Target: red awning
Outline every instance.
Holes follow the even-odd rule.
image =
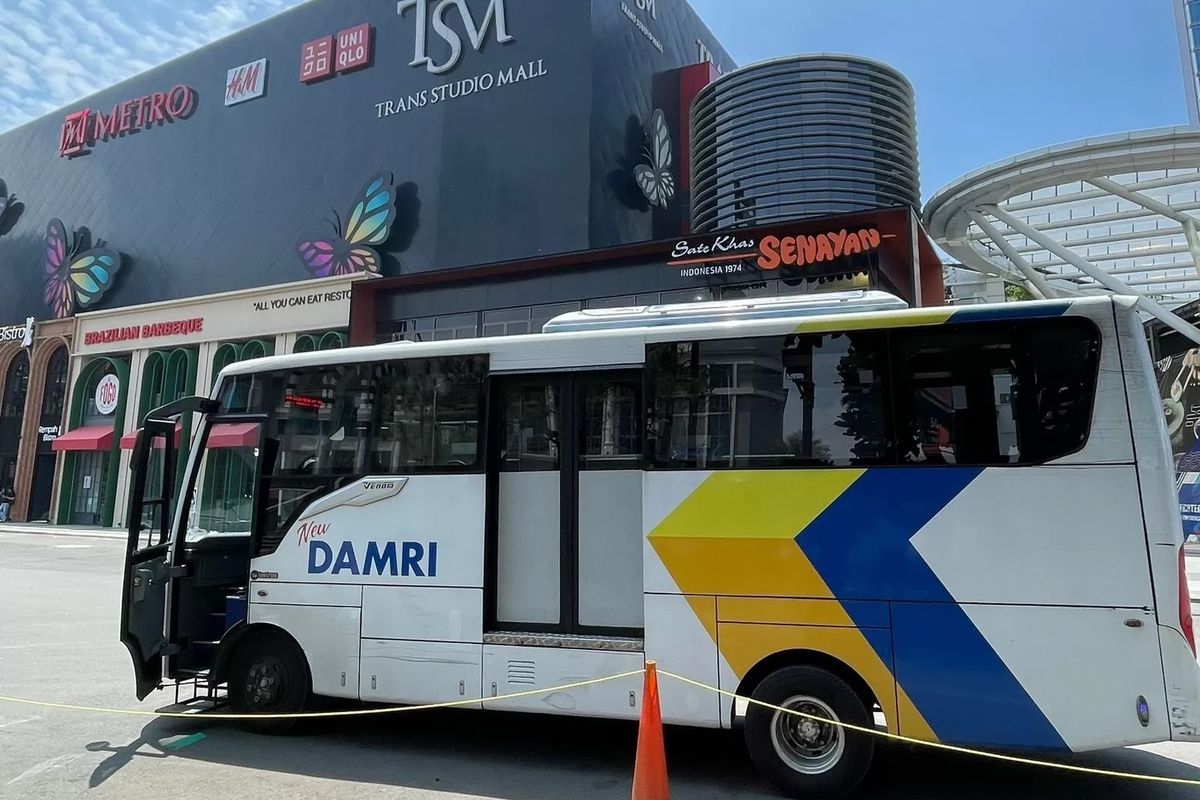
[[[230,423],[213,425],[208,435],[206,446],[210,448],[229,448],[256,447],[259,442],[259,433],[260,423]]]
[[[136,443],[137,437],[141,429],[138,429],[122,437],[120,441],[120,448],[124,450],[132,450]],[[175,429],[174,446],[178,448],[181,441],[182,428],[181,424],[177,423]],[[155,448],[161,448],[164,446],[162,437],[155,437]]]
[[[56,438],[52,446],[54,451],[97,451],[109,449],[112,445],[115,433],[113,427],[101,425],[83,427],[72,430]]]

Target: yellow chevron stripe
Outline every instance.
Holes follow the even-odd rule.
[[[771,539],[792,539],[815,519],[863,473],[863,469],[840,469],[836,470],[790,470],[714,472],[648,535],[652,540],[664,538]]]
[[[952,307],[932,307],[914,310],[891,311],[851,316],[836,319],[827,317],[801,321],[794,329],[793,333],[808,333],[870,329],[883,329],[945,324],[956,310]]]

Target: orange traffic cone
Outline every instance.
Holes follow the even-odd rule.
[[[655,661],[647,660],[645,667],[645,678],[633,781],[632,800],[669,800],[670,796],[667,773],[662,723]]]

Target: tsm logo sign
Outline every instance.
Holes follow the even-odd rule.
[[[446,14],[450,7],[456,7],[470,43],[475,51],[479,51],[483,45],[490,27],[494,24],[496,42],[506,44],[515,40],[507,31],[505,0],[489,0],[481,22],[477,25],[465,0],[439,0],[430,10],[433,0],[399,0],[396,11],[401,17],[410,9],[414,9],[417,23],[414,57],[409,66],[417,67],[424,65],[429,73],[442,74],[454,68],[462,58],[462,37],[447,23]],[[450,47],[450,54],[443,62],[437,63],[428,54],[427,48],[430,22],[434,33]]]

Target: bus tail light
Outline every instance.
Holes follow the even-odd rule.
[[[1186,563],[1184,546],[1180,545],[1178,554],[1179,575],[1178,579],[1179,615],[1180,626],[1187,642],[1194,655],[1196,654],[1196,646],[1191,605],[1191,600],[1186,569]]]

